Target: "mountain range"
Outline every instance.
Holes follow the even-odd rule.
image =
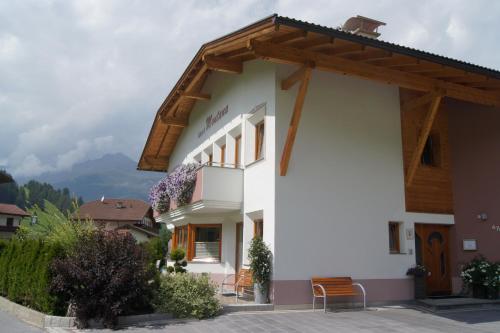
[[[112,198],[132,198],[141,199],[147,201],[148,197],[149,189],[166,174],[161,173],[140,171],[136,170],[137,163],[120,152],[115,154],[108,154],[98,159],[90,160],[76,164],[69,170],[44,173],[38,176],[26,178],[15,178],[21,185],[32,179],[42,182],[46,182],[57,188],[62,188],[67,187],[74,195],[82,197],[85,202],[100,199],[102,196]]]

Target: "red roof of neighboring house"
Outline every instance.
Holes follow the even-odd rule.
[[[149,204],[141,200],[133,199],[105,199],[104,201],[98,200],[86,203],[81,206],[79,210],[79,216],[81,219],[90,218],[96,221],[106,221],[129,222],[133,221],[137,222],[142,221],[145,216],[149,214],[151,208]]]
[[[26,217],[31,215],[29,214],[20,208],[15,205],[11,204],[6,204],[0,203],[0,214],[9,215],[19,216]]]

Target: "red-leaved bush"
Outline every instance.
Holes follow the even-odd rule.
[[[117,323],[117,316],[139,311],[144,310],[152,296],[152,284],[155,274],[148,262],[144,250],[136,244],[134,239],[131,235],[101,230],[97,230],[81,236],[77,241],[75,248],[66,257],[54,260],[52,265],[53,277],[51,287],[52,291],[70,300],[77,319],[77,325],[82,328],[87,327],[90,319],[102,321],[106,327],[114,327]]]

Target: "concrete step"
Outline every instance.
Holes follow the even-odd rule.
[[[274,309],[274,305],[272,304],[260,304],[246,303],[243,303],[239,304],[227,304],[223,305],[223,309],[222,312],[224,313],[228,313],[245,311],[249,312],[258,311],[273,311]]]
[[[483,309],[495,307],[500,306],[500,299],[495,300],[455,297],[457,298],[449,298],[427,299],[416,300],[416,305],[423,308],[433,312],[456,310],[475,309]]]

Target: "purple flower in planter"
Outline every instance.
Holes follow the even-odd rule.
[[[150,189],[149,200],[154,210],[158,211],[160,213],[164,213],[169,210],[170,200],[174,200],[177,204],[178,207],[189,203],[192,196],[196,179],[196,172],[199,168],[199,164],[192,163],[190,164],[183,164],[178,166],[169,174]]]
[[[176,201],[177,205],[180,206],[187,204],[190,200],[192,196],[196,179],[196,172],[200,165],[193,163],[189,164],[183,164],[178,166],[171,172],[167,178],[167,182],[166,191],[170,198]]]
[[[167,192],[167,182],[168,176],[167,176],[161,180],[150,189],[149,199],[150,203],[154,210],[160,213],[164,213],[168,211],[170,204],[170,198]]]

